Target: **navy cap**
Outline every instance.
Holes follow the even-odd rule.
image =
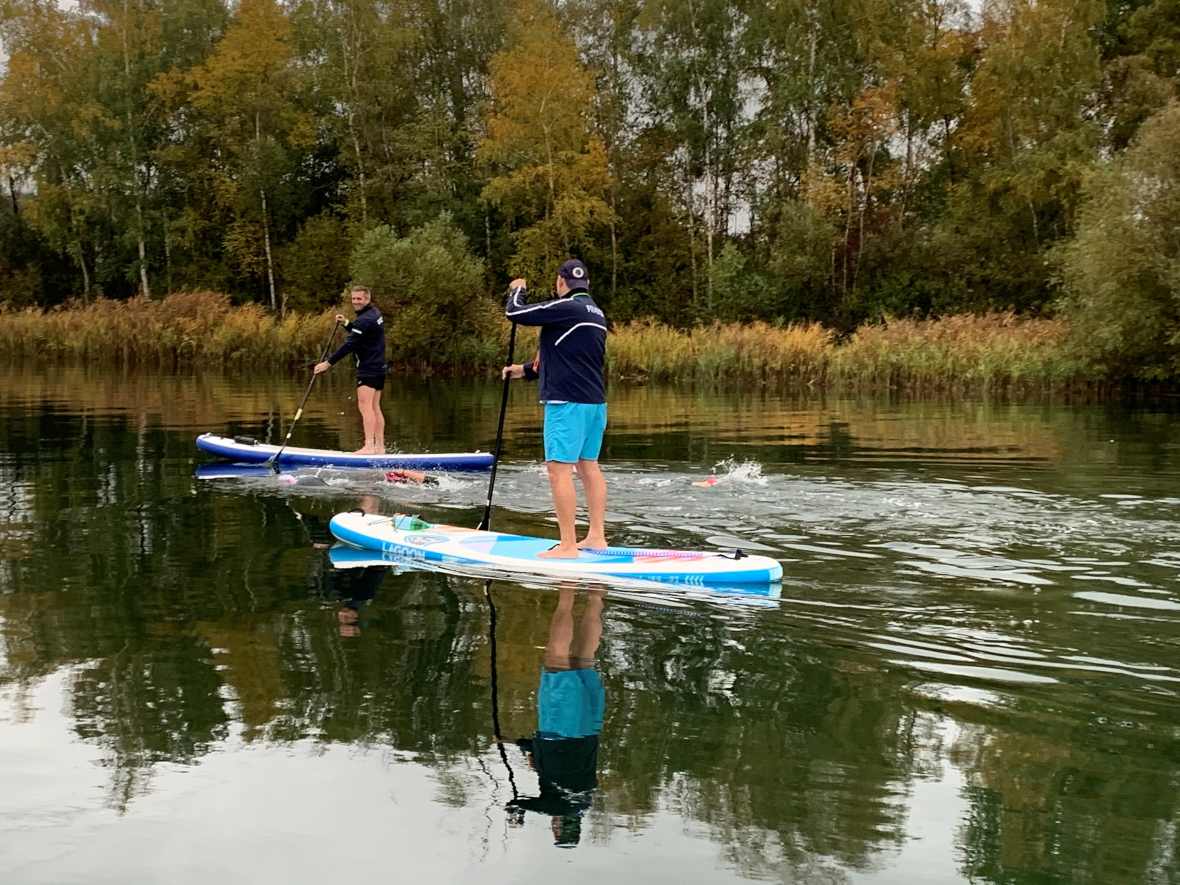
[[[586,267],[579,259],[569,259],[562,264],[558,271],[558,275],[565,280],[571,290],[582,289],[589,290],[589,276]]]

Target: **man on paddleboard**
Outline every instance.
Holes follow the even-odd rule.
[[[386,351],[384,321],[380,311],[372,302],[370,289],[360,285],[351,287],[350,300],[357,317],[347,323],[343,315],[336,315],[336,321],[344,324],[347,337],[341,346],[325,361],[316,364],[314,371],[317,375],[327,371],[337,362],[350,353],[354,355],[357,375],[356,400],[362,419],[365,443],[355,454],[381,454],[385,453],[384,434],[385,421],[379,404],[387,368],[385,358]]]
[[[539,557],[576,558],[580,547],[599,549],[607,546],[605,535],[606,483],[598,463],[607,417],[604,370],[607,324],[604,314],[590,297],[588,272],[581,260],[569,259],[560,266],[556,279],[557,298],[534,304],[526,303],[526,280],[518,278],[512,282],[505,316],[514,323],[540,327],[539,372],[534,364],[506,366],[502,373],[505,378],[540,379],[540,399],[544,406],[544,444],[546,464],[560,532],[560,543]],[[589,531],[579,546],[576,536],[576,492],[573,480],[575,466],[584,488],[589,512]]]

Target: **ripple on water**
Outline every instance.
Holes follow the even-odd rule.
[[[1057,684],[1059,680],[1047,676],[1000,668],[960,665],[897,659],[888,659],[887,663],[942,675],[997,682],[1030,685]]]
[[[1071,594],[1076,598],[1099,603],[1123,607],[1180,612],[1180,603],[1169,600],[1142,597],[1097,591],[1079,591]]]
[[[997,707],[1003,705],[1007,700],[1003,694],[973,686],[958,685],[936,682],[928,682],[911,686],[908,691],[917,696],[947,703],[964,704],[985,707]]]

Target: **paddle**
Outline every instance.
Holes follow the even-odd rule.
[[[278,459],[288,444],[297,423],[300,418],[317,376],[314,371],[284,440],[278,451],[264,463],[278,472]],[[340,320],[335,320],[330,334],[325,344],[317,363],[326,359],[340,324]]]
[[[508,403],[510,378],[506,376],[503,380],[502,395],[493,463],[491,469],[487,500],[482,520],[476,530],[490,530],[492,505],[494,485],[502,449],[503,433],[507,403]],[[513,362],[515,339],[517,325],[514,321],[511,325],[507,355],[505,366],[511,366]],[[514,296],[521,290],[514,290]]]

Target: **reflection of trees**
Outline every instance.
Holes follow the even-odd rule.
[[[361,637],[343,640],[336,627],[333,578],[289,507],[270,495],[193,494],[191,432],[167,432],[134,405],[153,396],[136,381],[125,389],[104,382],[89,393],[91,414],[16,411],[0,420],[0,481],[8,490],[0,503],[0,682],[20,689],[53,672],[69,669],[69,708],[78,734],[101,747],[111,770],[111,802],[121,808],[144,788],[153,766],[162,761],[194,762],[232,735],[247,741],[323,741],[389,745],[437,769],[441,802],[465,803],[475,785],[462,773],[466,759],[484,756],[491,738],[482,583],[420,573],[386,577]],[[997,882],[1045,876],[1084,881],[1175,881],[1178,751],[1159,723],[1136,728],[1089,722],[1076,707],[1048,722],[999,709],[992,718],[967,709],[916,711],[902,676],[865,667],[874,660],[764,621],[761,616],[609,603],[600,660],[609,699],[599,758],[598,818],[587,821],[592,838],[609,838],[606,822],[630,821],[637,829],[653,811],[670,809],[706,826],[736,867],[757,876],[790,871],[799,881],[840,881],[843,867],[867,868],[904,838],[910,785],[949,759],[967,775],[970,815],[959,823],[964,875]],[[506,738],[528,735],[534,727],[536,674],[553,600],[545,591],[508,590],[500,596],[500,709]],[[686,399],[669,398],[665,411],[636,391],[611,416],[641,435],[673,426]],[[206,414],[178,380],[175,396],[158,398],[159,413],[184,424]],[[706,399],[701,408],[731,409],[735,432],[750,423],[751,400],[731,406]],[[783,413],[783,422],[818,445],[825,425]],[[1055,637],[1046,625],[1049,646],[1085,642],[1085,626]],[[125,396],[131,420],[97,405],[106,396]],[[876,426],[863,417],[845,422],[858,440]],[[942,446],[949,422],[924,431]],[[492,399],[477,420],[495,426]],[[535,407],[528,402],[522,411],[535,433]]]
[[[916,748],[928,739],[902,704],[869,673],[843,674],[833,660],[804,658],[784,639],[759,636],[758,619],[714,618],[708,610],[640,608],[641,624],[631,622],[637,611],[607,604],[600,660],[607,693],[606,723],[599,746],[600,805],[615,818],[629,819],[639,829],[646,814],[669,808],[707,825],[738,868],[757,874],[770,874],[786,865],[811,881],[838,881],[840,877],[815,857],[827,857],[842,864],[866,867],[875,853],[902,840],[905,814],[905,785],[917,767]],[[500,709],[505,739],[532,733],[537,714],[533,693],[552,602],[551,594],[502,593],[498,612]],[[591,833],[606,832],[590,823]]]
[[[817,450],[835,459],[857,453],[912,458],[915,453],[936,453],[941,460],[1021,457],[1060,463],[1078,457],[1090,461],[1116,458],[1107,448],[1111,428],[1124,425],[1097,410],[1047,410],[1035,405],[996,402],[956,403],[917,400],[889,403],[878,399],[791,399],[759,392],[616,387],[611,389],[611,432],[607,442],[617,458],[643,455],[656,440],[694,461],[718,460],[737,453],[773,462],[791,462]],[[192,433],[229,427],[277,440],[299,396],[287,374],[254,375],[248,379],[211,374],[160,376],[153,373],[97,371],[74,365],[44,369],[20,366],[8,370],[0,394],[0,409],[8,400],[60,402],[95,426],[115,415],[126,416],[130,427],[164,426],[189,428]],[[465,433],[464,447],[484,446],[495,437],[499,392],[492,386],[462,381],[434,381],[427,390],[402,390],[400,379],[392,378],[385,397],[392,433],[407,446],[429,445],[440,439],[453,439],[457,427]],[[341,409],[351,383],[344,374],[324,379],[308,404],[302,433],[312,435],[318,445],[337,445],[353,438],[356,423],[352,408]],[[509,440],[520,434],[533,446],[540,426],[534,396],[523,388],[513,394],[506,427]],[[1127,431],[1126,440],[1152,440],[1151,452],[1167,458],[1166,436],[1168,423],[1137,415],[1146,436]],[[191,438],[181,435],[186,455],[191,453]],[[26,438],[36,446],[40,438],[33,432]]]
[[[1089,735],[1034,726],[1035,731],[1013,731],[1010,725],[979,716],[960,731],[949,757],[969,776],[965,793],[971,809],[959,833],[964,853],[963,873],[973,880],[1004,883],[1045,876],[1051,881],[1175,883],[1180,852],[1180,755],[1173,754],[1174,764],[1144,767],[1144,760],[1159,759],[1155,736],[1122,722],[1090,723]]]
[[[667,616],[665,630],[652,642],[618,648],[612,688],[611,734],[654,733],[662,736],[658,742],[624,740],[617,759],[608,757],[609,778],[602,779],[607,794],[620,811],[640,815],[669,794],[685,813],[710,825],[734,851],[764,857],[762,845],[748,845],[751,825],[775,834],[783,861],[796,868],[817,853],[856,867],[866,866],[873,853],[903,838],[905,784],[914,769],[912,722],[896,695],[877,687],[871,678],[848,678],[835,660],[801,657],[784,639],[760,635],[757,629],[734,631],[733,624],[705,616],[686,619],[683,612]],[[614,742],[603,743],[607,754]]]
[[[160,635],[142,644],[128,645],[109,657],[101,658],[79,669],[71,681],[71,709],[78,735],[103,747],[112,769],[111,803],[121,810],[144,789],[152,764],[163,761],[193,762],[227,736],[228,719],[219,695],[220,682],[209,661],[207,649],[189,637]]]

